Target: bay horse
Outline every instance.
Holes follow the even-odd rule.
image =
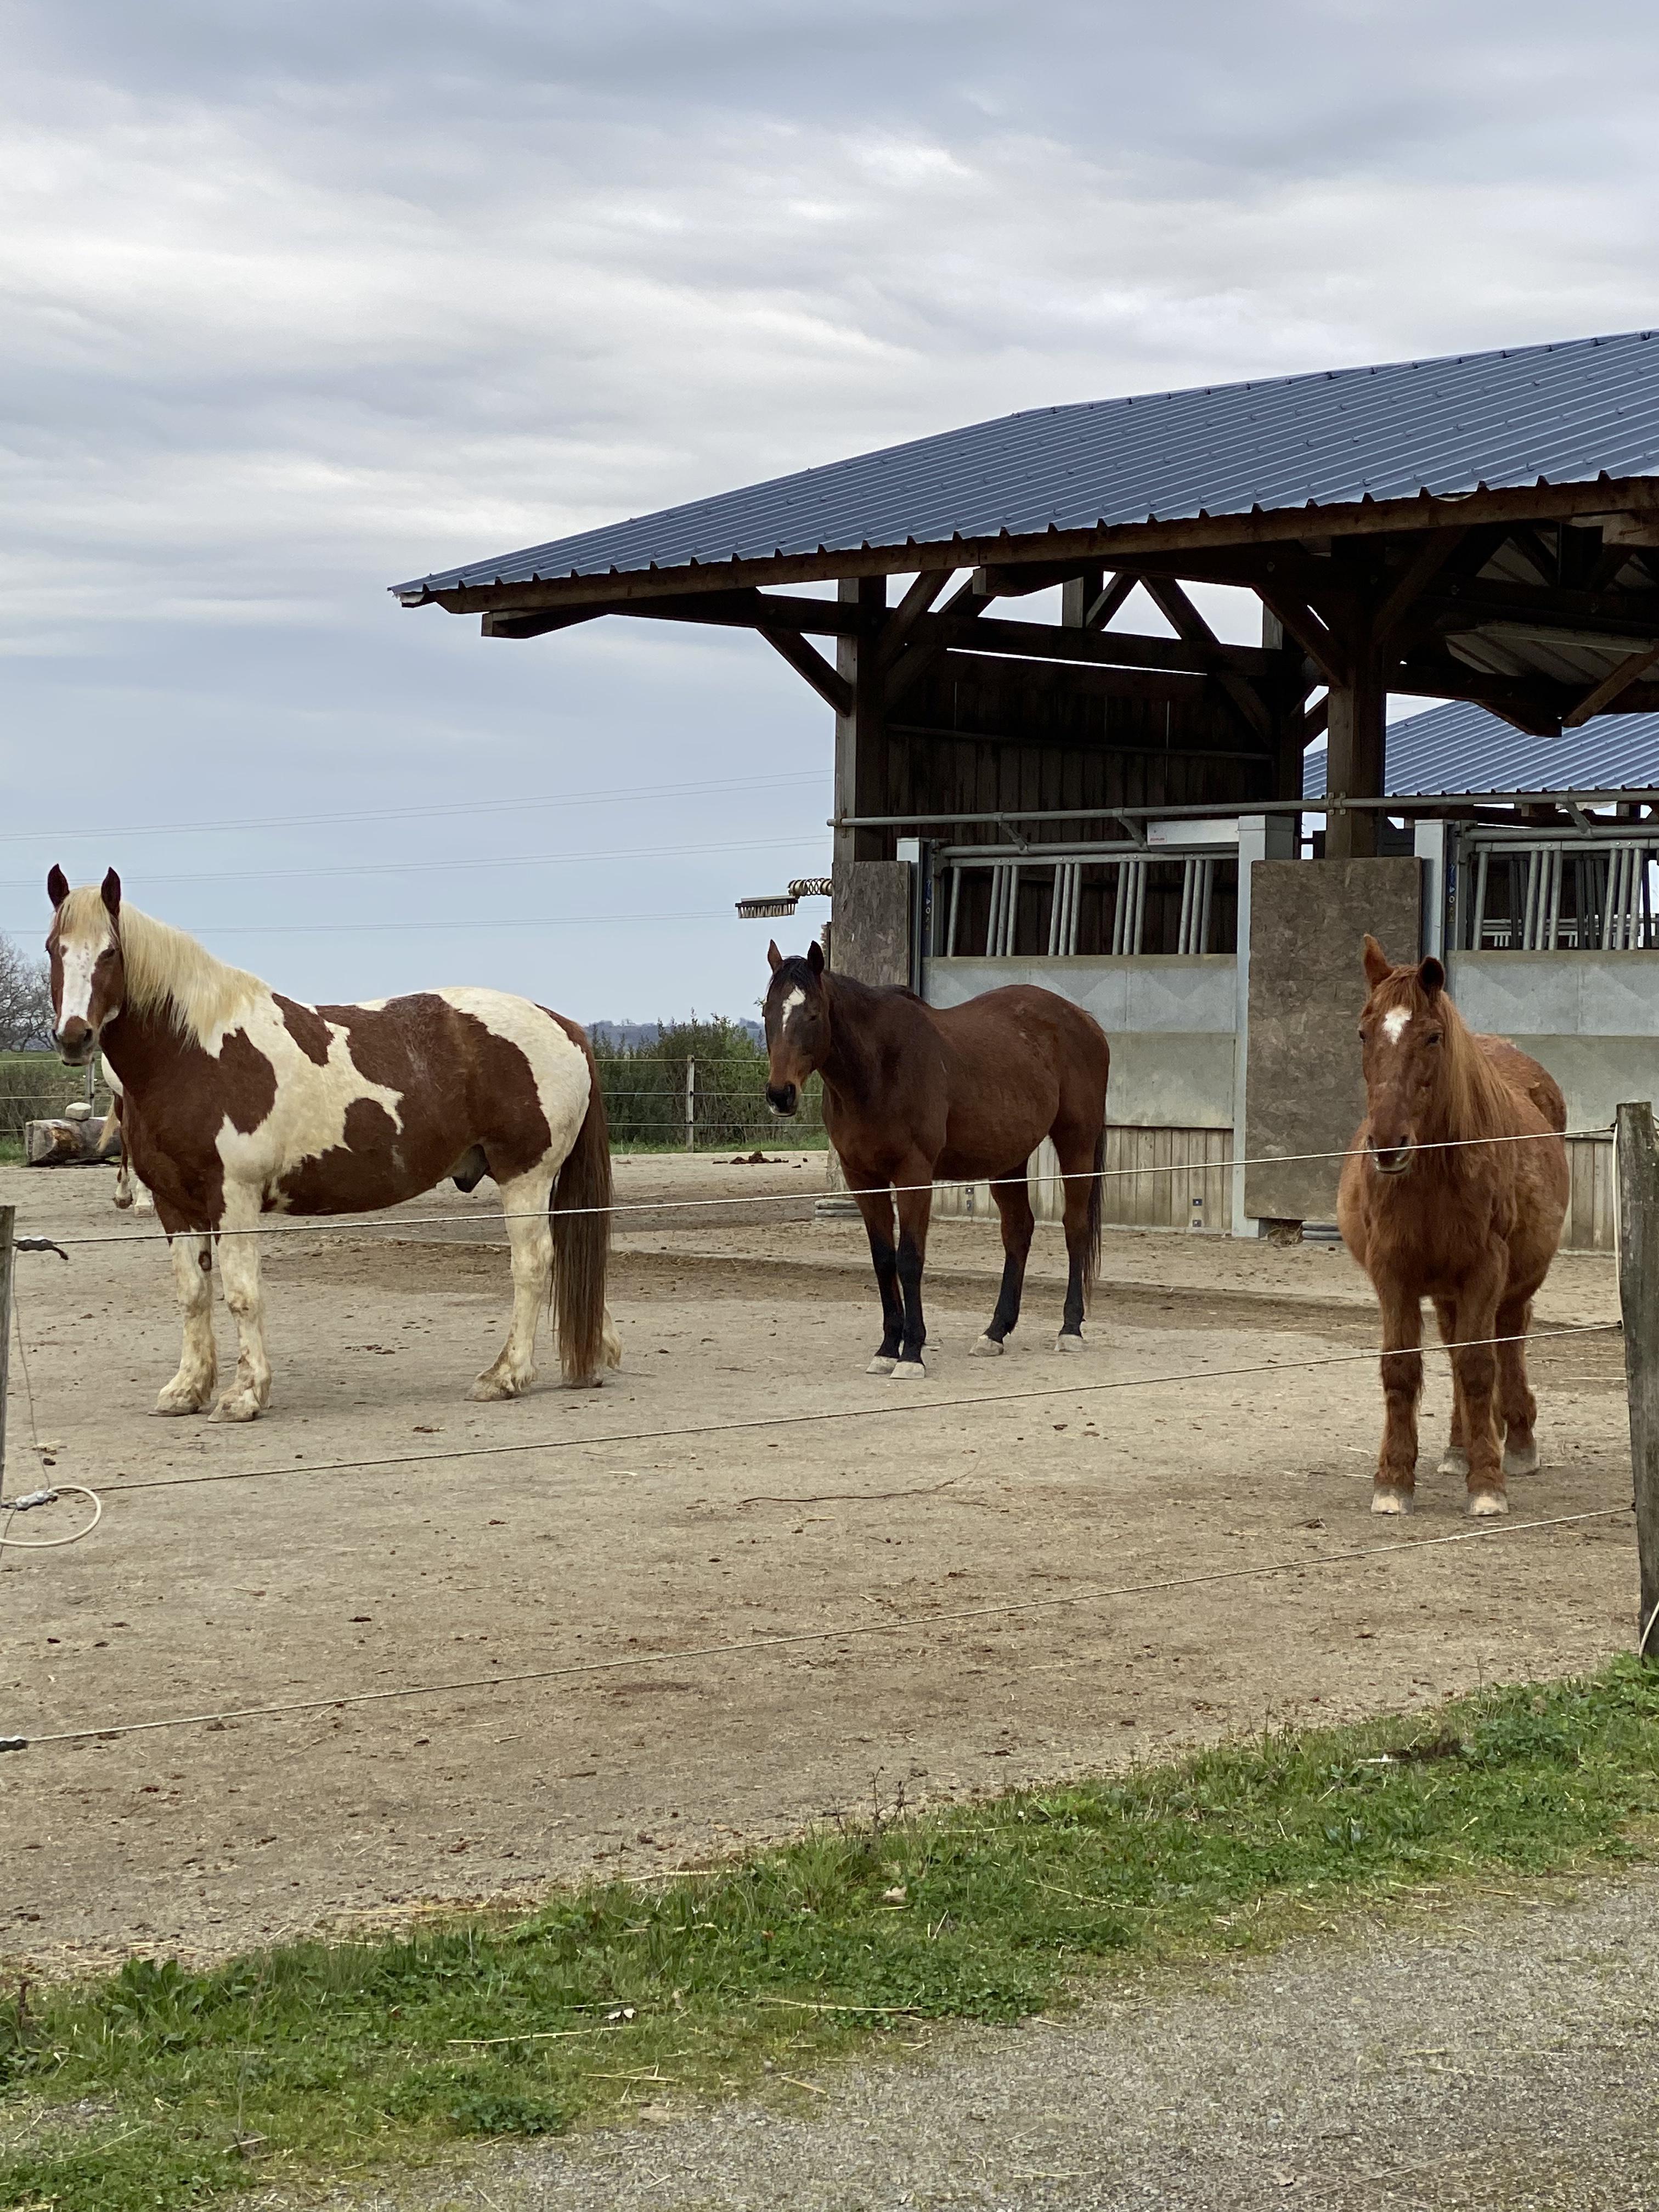
[[[1570,1194],[1564,1096],[1545,1068],[1504,1039],[1471,1033],[1446,991],[1443,964],[1434,957],[1396,969],[1369,934],[1363,950],[1368,995],[1359,1026],[1369,1109],[1342,1166],[1338,1223],[1350,1251],[1372,1279],[1382,1313],[1385,1427],[1371,1505],[1376,1514],[1407,1513],[1413,1504],[1421,1384],[1421,1299],[1432,1299],[1443,1341],[1451,1347],[1454,1398],[1449,1446],[1437,1471],[1467,1476],[1468,1512],[1480,1516],[1508,1512],[1505,1477],[1536,1469],[1535,1401],[1528,1382],[1523,1350],[1534,1300],[1559,1245]],[[1494,1417],[1505,1430],[1501,1461]]]
[[[180,1416],[205,1411],[217,1386],[210,1277],[215,1247],[240,1345],[235,1378],[213,1409],[216,1419],[251,1420],[269,1407],[271,1374],[264,1345],[258,1237],[245,1234],[265,1214],[326,1215],[380,1210],[421,1194],[477,1153],[499,1185],[511,1248],[514,1309],[506,1346],[471,1389],[478,1401],[514,1398],[531,1388],[540,1312],[556,1281],[558,1347],[566,1382],[589,1385],[621,1352],[605,1303],[611,1182],[606,1120],[588,1041],[579,1025],[522,999],[488,989],[441,989],[358,1005],[313,1006],[278,994],[256,976],[222,963],[193,939],[124,904],[118,873],[74,890],[56,866],[46,880],[54,917],[48,938],[55,1042],[66,1065],[82,1066],[100,1049],[118,1087],[121,1136],[129,1170],[149,1192],[169,1244],[185,1340],[179,1371],[160,1393],[155,1411]]]
[[[921,1295],[933,1180],[990,1181],[1000,1218],[1006,1261],[994,1313],[973,1351],[999,1356],[1018,1321],[1034,1222],[1026,1164],[1045,1136],[1053,1140],[1062,1176],[1069,1277],[1058,1345],[1063,1352],[1083,1349],[1082,1324],[1098,1261],[1109,1045],[1092,1016],[1040,987],[1012,986],[985,993],[953,1009],[934,1009],[903,987],[873,988],[827,969],[820,946],[787,960],[773,942],[768,948],[772,976],[764,1003],[770,1108],[782,1116],[797,1111],[801,1087],[813,1072],[822,1076],[824,1124],[865,1222],[883,1309],[883,1339],[866,1371],[903,1380],[923,1376],[926,1329]]]

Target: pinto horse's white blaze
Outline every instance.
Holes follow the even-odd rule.
[[[1412,1019],[1411,1010],[1402,1007],[1390,1009],[1382,1018],[1382,1025],[1385,1037],[1390,1044],[1398,1044],[1405,1029]]]
[[[114,932],[100,908],[97,910],[103,925],[101,932],[94,928],[78,933],[63,945],[61,954],[63,981],[57,1027],[60,1034],[66,1023],[75,1018],[90,1025],[94,972],[99,959],[113,942]]]

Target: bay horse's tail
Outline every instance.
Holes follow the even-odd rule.
[[[1089,1198],[1083,1278],[1085,1311],[1091,1300],[1093,1285],[1098,1271],[1101,1254],[1103,1203],[1103,1173],[1106,1142],[1104,1114],[1094,1148]]]
[[[574,1024],[566,1025],[589,1064],[590,1091],[586,1111],[575,1140],[559,1172],[550,1202],[554,1249],[559,1352],[566,1383],[580,1386],[597,1380],[604,1355],[606,1277],[611,1227],[612,1178],[607,1117],[592,1048],[585,1033]]]

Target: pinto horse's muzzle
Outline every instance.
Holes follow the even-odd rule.
[[[769,1084],[765,1091],[768,1105],[775,1115],[785,1118],[792,1117],[798,1109],[799,1100],[799,1087],[793,1081],[781,1084]]]
[[[78,1017],[71,1017],[64,1022],[54,1036],[60,1059],[70,1067],[84,1066],[92,1057],[97,1042],[96,1034],[89,1023]]]

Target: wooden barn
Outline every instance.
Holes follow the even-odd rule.
[[[1576,1129],[1601,1126],[1619,1097],[1659,1091],[1659,939],[1651,906],[1659,819],[1659,331],[1036,410],[929,437],[398,585],[403,604],[479,616],[486,637],[528,642],[603,617],[747,627],[792,665],[833,715],[836,776],[834,963],[872,981],[909,981],[939,1004],[1017,977],[1041,981],[1095,1010],[1114,1039],[1112,1165],[1184,1170],[1119,1179],[1109,1210],[1119,1218],[1233,1229],[1329,1219],[1334,1166],[1291,1157],[1342,1146],[1358,1120],[1358,945],[1368,927],[1399,957],[1439,949],[1476,1024],[1551,1042]],[[1414,696],[1480,712],[1483,777],[1403,793],[1389,772],[1389,701]],[[1260,602],[1260,643],[1221,641],[1189,587],[1238,586]],[[1577,1145],[1575,1241],[1603,1241],[1602,1146],[1588,1134]],[[1622,726],[1640,740],[1589,753],[1618,767],[1586,781],[1546,772],[1553,751]],[[1151,601],[1160,634],[1128,623]]]

